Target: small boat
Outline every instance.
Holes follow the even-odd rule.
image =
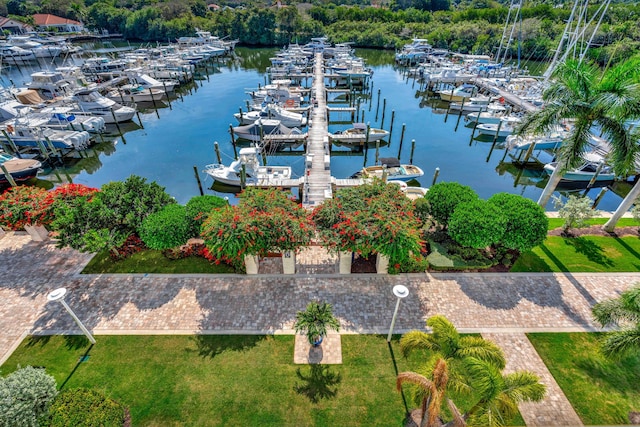
[[[598,171],[595,182],[614,181],[616,176],[612,168],[604,163],[604,159],[600,154],[590,152],[583,155],[584,163],[575,169],[567,171],[562,175],[562,181],[577,182],[590,182]],[[544,165],[544,171],[550,175],[555,171],[558,162],[552,162]]]
[[[397,158],[380,158],[381,165],[365,167],[362,170],[351,176],[351,178],[363,178],[374,177],[381,178],[385,177],[389,181],[397,180],[406,181],[418,178],[424,175],[424,171],[417,166],[408,164],[400,164]]]
[[[32,159],[19,159],[7,153],[0,151],[0,163],[8,172],[15,182],[21,182],[36,177],[42,165],[39,161]],[[0,184],[5,184],[10,182],[2,169],[0,169]]]
[[[407,182],[401,181],[396,181],[392,180],[387,183],[390,184],[398,185],[401,192],[409,199],[414,200],[424,197],[428,191],[429,188],[408,186]]]
[[[271,183],[276,184],[285,179],[290,179],[292,175],[291,167],[287,166],[260,166],[258,157],[261,151],[260,147],[246,147],[239,150],[239,158],[235,160],[228,166],[220,164],[208,164],[203,172],[210,176],[215,180],[221,183],[233,186],[241,186],[241,175],[242,167],[244,166],[247,184],[266,184]]]
[[[477,124],[476,130],[479,135],[486,135],[494,137],[497,135],[498,138],[505,138],[510,135],[514,132],[516,127],[521,121],[520,117],[511,116],[501,117],[500,123]]]
[[[124,85],[111,89],[105,96],[115,102],[147,102],[149,103],[158,102],[166,98],[166,93],[161,89],[149,88],[145,88],[141,86],[133,85]]]
[[[477,112],[484,110],[486,110],[490,102],[491,98],[483,96],[472,97],[467,100],[466,98],[464,102],[454,102],[450,103],[449,109],[452,111],[456,111]]]
[[[535,150],[555,150],[561,146],[562,146],[567,135],[567,131],[559,131],[555,132],[552,132],[544,136],[521,136],[511,135],[506,137],[506,145],[509,149],[528,150],[533,145]]]
[[[281,124],[280,120],[266,119],[260,119],[249,125],[233,127],[232,130],[234,135],[238,138],[259,143],[264,136],[282,136],[278,139],[286,140],[289,136],[291,141],[298,140],[302,140],[306,137],[306,133],[301,132],[298,128],[289,128]]]
[[[82,90],[73,95],[70,99],[77,104],[77,109],[71,110],[75,115],[86,114],[102,117],[107,124],[118,123],[131,120],[136,112],[135,108],[121,105],[112,100],[100,95],[96,90]]]
[[[477,92],[477,86],[470,84],[464,84],[454,89],[448,90],[441,90],[437,92],[439,95],[442,101],[453,102],[461,102],[470,98]]]
[[[258,111],[251,111],[244,113],[235,113],[234,116],[241,125],[248,125],[253,123],[259,119],[272,119],[279,120],[282,125],[289,127],[303,127],[307,125],[307,118],[302,114],[290,111],[287,110],[274,104],[266,104]]]
[[[75,131],[57,130],[46,127],[35,127],[28,124],[23,124],[20,120],[16,120],[14,124],[3,124],[0,128],[3,132],[0,136],[0,140],[4,143],[16,145],[18,147],[38,147],[52,145],[56,148],[63,149],[73,149],[80,150],[88,147],[91,143],[91,138],[88,132],[84,131]]]
[[[364,123],[354,123],[352,128],[328,134],[330,140],[346,144],[363,144],[368,141],[369,143],[381,140],[389,136],[389,132],[383,129],[373,128],[368,128],[368,136],[367,133],[367,125]]]
[[[499,103],[492,103],[486,106],[486,111],[472,112],[466,115],[467,120],[481,124],[499,123],[501,118],[507,113],[507,108]]]

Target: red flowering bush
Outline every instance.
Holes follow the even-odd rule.
[[[147,248],[143,241],[139,237],[135,235],[131,235],[127,237],[123,244],[113,249],[109,252],[111,259],[116,260],[121,260],[126,258]]]
[[[265,255],[270,252],[294,250],[309,244],[314,234],[313,225],[304,209],[277,189],[264,190],[249,188],[240,195],[239,205],[224,207],[213,211],[202,226],[202,236],[211,255],[219,261],[228,262],[234,265],[239,265],[245,255]]]
[[[48,215],[50,201],[46,190],[38,187],[26,186],[16,186],[8,189],[0,196],[0,226],[12,230],[19,230],[23,229],[25,225],[44,224]]]
[[[329,248],[338,251],[355,252],[367,257],[373,253],[380,253],[388,256],[395,271],[402,271],[402,265],[419,262],[422,257],[421,253],[422,243],[420,231],[420,222],[414,215],[413,203],[401,193],[398,186],[388,185],[379,179],[370,183],[355,187],[340,189],[334,199],[328,200],[315,209],[312,216],[324,245]]]

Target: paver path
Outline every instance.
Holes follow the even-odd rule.
[[[295,314],[312,299],[325,300],[334,305],[334,313],[340,318],[343,332],[387,333],[395,304],[391,290],[395,284],[405,284],[411,294],[401,302],[395,329],[397,333],[425,327],[425,319],[435,314],[445,314],[462,332],[511,333],[531,331],[587,331],[595,329],[590,313],[591,305],[606,298],[614,297],[640,280],[640,274],[417,274],[392,276],[362,275],[341,276],[336,274],[260,275],[253,277],[234,275],[78,275],[91,256],[70,250],[58,250],[50,243],[32,243],[26,235],[10,233],[0,241],[0,364],[4,361],[25,333],[60,333],[65,331],[80,332],[59,303],[46,303],[47,292],[62,286],[69,289],[67,301],[89,329],[97,334],[210,333],[291,333]],[[503,341],[505,352],[511,352]]]

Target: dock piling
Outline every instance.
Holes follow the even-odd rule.
[[[196,164],[193,167],[199,190],[201,196],[204,195],[204,194],[201,182]]]
[[[411,147],[410,156],[409,164],[413,164],[413,159],[415,148],[415,139],[412,139],[411,143]]]
[[[432,186],[435,185],[439,175],[440,171],[439,167],[436,167],[433,178],[432,182]]]

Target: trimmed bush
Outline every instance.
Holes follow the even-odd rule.
[[[228,205],[228,201],[217,196],[209,195],[204,195],[202,196],[195,196],[188,201],[186,205],[186,215],[190,223],[190,229],[191,237],[196,237],[200,235],[201,226],[214,209],[220,208]]]
[[[461,245],[479,249],[484,248],[496,243],[500,242],[504,234],[506,221],[500,209],[495,205],[480,199],[475,200],[475,201],[459,204],[449,219],[449,233],[453,239]]]
[[[498,207],[506,221],[504,234],[500,242],[503,246],[509,249],[513,249],[523,252],[527,251],[543,243],[547,236],[548,224],[548,219],[543,208],[533,201],[519,195],[504,193],[497,193],[487,200],[488,202]]]
[[[186,209],[183,205],[172,204],[164,207],[159,211],[151,214],[144,219],[140,228],[140,237],[149,248],[157,250],[162,250],[172,248],[186,243],[190,236],[191,224],[186,214]]]
[[[442,182],[432,186],[424,197],[429,202],[429,213],[434,220],[443,227],[447,228],[451,216],[459,204],[479,200],[478,196],[472,188],[455,182]]]
[[[47,415],[50,406],[57,394],[55,379],[43,369],[29,366],[9,374],[6,378],[0,377],[0,426],[6,426],[35,427],[39,426]]]
[[[96,391],[87,389],[69,389],[60,393],[51,406],[49,411],[50,415],[50,427],[59,427],[76,426],[93,427],[122,426],[130,424],[127,408],[121,404],[107,397]]]

